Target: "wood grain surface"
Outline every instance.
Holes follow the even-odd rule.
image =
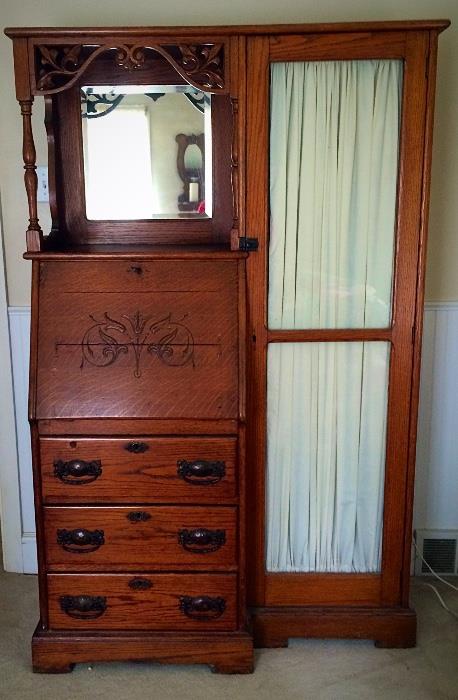
[[[37,418],[92,417],[229,418],[238,416],[238,356],[237,261],[211,263],[152,261],[144,264],[106,261],[98,264],[52,262],[42,263],[41,270],[37,396]]]
[[[133,437],[129,438],[41,438],[40,442],[43,498],[45,503],[142,503],[157,502],[220,503],[234,500],[237,494],[236,457],[237,438],[167,438]],[[68,462],[73,460],[100,461],[101,474],[90,483],[79,484],[76,479],[70,484],[64,482],[55,473],[55,462]],[[178,463],[182,461],[192,462],[197,460],[224,462],[224,475],[204,485],[194,478],[191,484],[178,474]],[[134,453],[126,449],[133,443],[140,443],[148,448],[142,452]]]
[[[234,570],[236,566],[237,540],[237,509],[232,507],[178,506],[148,506],[141,505],[134,507],[47,507],[44,511],[47,567],[49,571],[121,571],[158,569]],[[184,530],[193,531],[203,528],[213,532],[224,531],[224,543],[213,551],[202,553],[203,545],[191,551],[180,543],[180,532]],[[84,547],[76,545],[65,548],[59,541],[58,533],[63,530],[70,531],[76,530],[103,532],[103,543],[92,551],[85,551]],[[146,518],[138,521],[129,519],[136,516]]]
[[[237,626],[236,591],[236,575],[224,574],[141,574],[141,578],[151,582],[151,588],[144,590],[133,590],[128,583],[140,576],[103,574],[95,575],[49,574],[48,579],[49,611],[49,629],[121,630],[126,629],[192,631],[201,630],[235,630]],[[107,610],[98,618],[91,620],[84,620],[70,617],[60,609],[60,596],[78,596],[88,595],[106,597]],[[193,619],[185,615],[180,609],[180,596],[197,597],[201,596],[222,597],[225,602],[225,610],[220,617],[210,620]]]

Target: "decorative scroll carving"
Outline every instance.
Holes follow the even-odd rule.
[[[37,84],[37,90],[43,91],[57,87],[60,81],[65,82],[79,73],[83,63],[81,57],[83,46],[81,45],[48,47],[43,45],[38,45],[37,50],[39,54],[37,70],[38,77]]]
[[[168,61],[183,78],[198,89],[217,92],[224,89],[224,44],[185,44],[173,45],[169,44],[129,45],[124,44],[84,45],[47,46],[42,44],[36,46],[35,63],[36,94],[53,94],[71,87],[93,61],[102,53],[113,52],[116,65],[129,71],[141,69],[145,63],[147,51],[159,54]]]
[[[183,366],[193,361],[194,353],[194,338],[189,328],[179,321],[174,321],[171,313],[158,320],[153,320],[149,317],[145,317],[138,311],[131,317],[124,314],[119,321],[111,317],[105,312],[102,320],[97,320],[94,316],[89,315],[93,323],[83,336],[82,343],[82,356],[81,369],[85,362],[98,367],[105,367],[113,364],[122,355],[133,354],[134,366],[134,375],[137,379],[141,376],[140,363],[145,351],[150,355],[156,356],[161,362],[169,366]]]
[[[190,82],[195,83],[207,89],[224,88],[223,57],[223,44],[185,45],[181,44],[177,47],[181,53],[181,57],[177,61],[178,65],[184,72]],[[168,47],[162,47],[167,50]]]
[[[135,46],[123,46],[119,48],[116,54],[116,64],[120,67],[128,71],[136,70],[142,67],[145,61],[145,49],[142,47],[134,45]]]

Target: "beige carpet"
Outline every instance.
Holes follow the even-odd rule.
[[[379,650],[367,641],[292,640],[288,649],[256,651],[256,670],[252,676],[227,676],[212,674],[207,666],[164,666],[142,663],[95,664],[92,670],[85,664],[76,666],[73,673],[55,676],[32,674],[30,662],[30,638],[37,621],[37,586],[35,577],[1,573],[0,579],[0,700],[99,700],[182,700],[282,699],[301,700],[391,699],[400,700],[458,700],[458,622],[441,608],[433,592],[417,580],[413,587],[413,601],[419,614],[419,635],[417,648],[409,650]],[[458,611],[458,594],[438,584],[449,605]]]

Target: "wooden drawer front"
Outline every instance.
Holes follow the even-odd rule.
[[[236,275],[237,260],[170,260],[147,259],[100,260],[68,260],[62,261],[50,260],[41,263],[41,278],[40,287],[56,294],[60,292],[71,293],[79,292],[83,289],[91,290],[98,293],[118,291],[129,294],[141,292],[157,293],[171,290],[182,293],[192,291],[213,293],[218,289],[222,289],[227,281],[232,275]]]
[[[126,439],[103,439],[41,438],[40,443],[40,452],[42,475],[42,491],[44,502],[74,503],[107,502],[127,503],[168,502],[172,501],[201,503],[218,502],[236,497],[237,492],[235,466],[237,442],[236,438],[147,438],[139,437]]]
[[[203,419],[234,418],[238,416],[238,279],[236,262],[154,261],[144,263],[145,272],[135,272],[143,263],[99,261],[97,275],[93,264],[52,262],[42,263],[42,280],[40,286],[40,304],[36,417],[42,419],[50,418],[105,417]]]
[[[82,570],[99,571],[145,570],[151,568],[169,569],[178,568],[214,570],[236,568],[237,509],[232,507],[208,507],[204,506],[184,507],[139,506],[114,508],[100,507],[45,508],[45,526],[47,566],[50,571]]]
[[[126,630],[149,629],[174,631],[219,630],[235,630],[237,626],[237,614],[236,575],[181,574],[89,575],[52,574],[47,576],[49,608],[49,629]]]

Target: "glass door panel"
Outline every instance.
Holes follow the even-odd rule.
[[[387,329],[391,326],[403,61],[388,59],[272,63],[271,68],[270,111],[270,215],[268,321],[269,330],[277,332],[276,342],[268,343],[267,380],[267,497],[266,566],[267,572],[380,572],[381,561],[390,342],[365,340],[366,329]],[[326,336],[322,342],[307,342],[307,331],[321,329]],[[351,335],[339,343],[332,332],[343,328]],[[291,340],[281,336],[289,330],[297,331]]]
[[[270,165],[270,236],[268,319],[270,329],[359,328],[382,328],[391,325],[391,312],[399,139],[403,62],[398,60],[362,60],[275,63],[271,64]]]
[[[268,350],[267,435],[267,534],[266,569],[271,572],[375,572],[380,571],[388,375],[390,344],[385,342],[333,342],[295,343],[270,343]]]

